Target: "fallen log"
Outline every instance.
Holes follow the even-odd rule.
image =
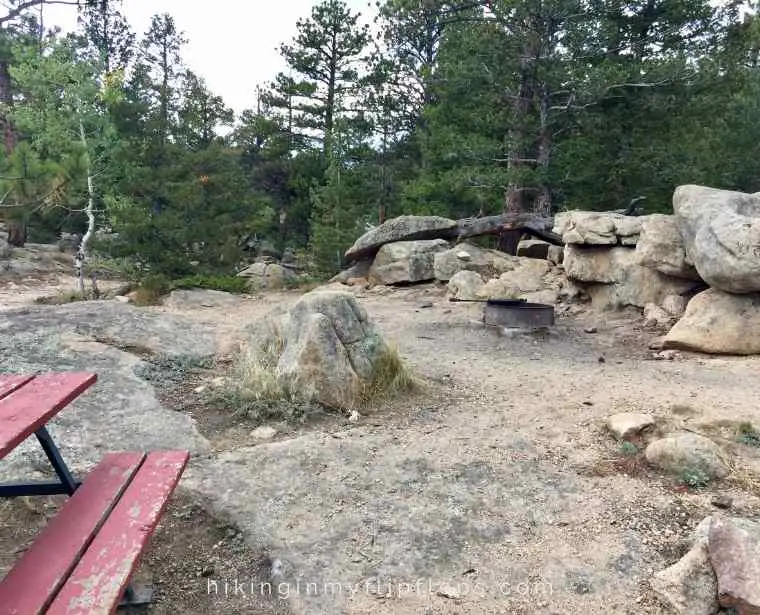
[[[528,213],[504,214],[479,218],[470,218],[458,220],[455,228],[443,232],[441,238],[460,241],[466,238],[489,235],[500,235],[506,232],[519,231],[539,238],[555,245],[564,245],[560,236],[551,232],[554,222],[553,218],[544,217]]]

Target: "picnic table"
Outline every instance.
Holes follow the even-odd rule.
[[[0,460],[33,435],[39,442],[57,478],[51,481],[21,482],[0,485],[0,498],[27,496],[66,495],[70,497],[0,583],[0,615],[111,615],[121,605],[150,602],[150,591],[140,598],[128,583],[188,462],[188,451],[120,452],[110,453],[82,480],[75,479],[45,425],[59,412],[96,382],[96,375],[89,373],[51,373],[32,375],[0,375]]]

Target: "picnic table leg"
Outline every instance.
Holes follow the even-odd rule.
[[[153,599],[153,589],[150,585],[140,586],[129,584],[125,590],[121,601],[118,606],[121,608],[133,606],[143,606],[152,603]]]
[[[66,491],[69,496],[73,495],[78,486],[78,482],[74,479],[46,427],[42,427],[36,432],[36,436],[46,455]]]

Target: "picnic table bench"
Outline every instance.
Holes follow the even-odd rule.
[[[0,615],[104,615],[114,613],[120,605],[136,602],[129,581],[188,462],[188,451],[129,452],[109,453],[81,482],[73,477],[46,427],[47,422],[96,381],[96,375],[87,373],[54,373],[29,376],[0,375],[0,460],[33,434],[39,441],[57,477],[57,481],[0,484],[0,497],[9,497],[64,494],[70,497],[0,583]]]

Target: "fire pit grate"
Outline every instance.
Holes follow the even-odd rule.
[[[533,303],[520,299],[463,300],[452,298],[451,301],[471,302],[484,303],[483,321],[486,325],[503,327],[509,329],[532,329],[549,327],[554,325],[555,314],[554,306],[545,304]]]

